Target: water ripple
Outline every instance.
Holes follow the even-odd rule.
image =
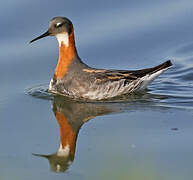
[[[193,109],[193,55],[190,55],[186,56],[181,52],[184,52],[184,49],[186,49],[186,47],[182,47],[176,51],[177,56],[171,58],[174,59],[174,66],[165,73],[159,78],[154,81],[150,87],[152,91],[152,93],[162,95],[167,95],[168,97],[169,98],[164,101],[164,106],[176,107],[186,109]],[[179,54],[180,51],[182,54]]]
[[[48,92],[48,84],[38,84],[40,85],[35,85],[32,87],[26,89],[25,93],[32,96],[37,98],[49,100],[53,100],[53,96],[52,94]]]

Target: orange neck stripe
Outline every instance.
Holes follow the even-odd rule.
[[[76,142],[77,135],[69,124],[67,119],[66,118],[63,113],[59,112],[55,112],[55,116],[58,122],[60,129],[60,142],[62,146],[63,150],[68,144],[70,149],[70,154],[73,155],[74,155],[75,152]]]
[[[69,36],[69,45],[67,46],[63,43],[65,42],[61,42],[61,44],[59,48],[59,56],[58,63],[55,70],[54,75],[56,78],[61,79],[64,77],[68,70],[68,68],[72,61],[75,56],[76,52],[75,45],[74,37],[74,33],[73,30]]]

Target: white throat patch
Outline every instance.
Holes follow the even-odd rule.
[[[57,155],[60,156],[68,156],[70,152],[70,147],[68,143],[65,147],[64,146],[63,148],[61,143],[60,146],[57,152]]]
[[[56,37],[58,41],[60,47],[61,45],[62,41],[65,45],[66,46],[68,47],[69,45],[69,38],[68,33],[60,33],[62,34],[57,34]]]

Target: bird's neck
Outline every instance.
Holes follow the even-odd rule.
[[[77,53],[75,45],[74,34],[73,30],[70,34],[66,33],[64,33],[56,35],[56,37],[58,41],[59,45],[59,56],[58,63],[55,70],[54,75],[54,77],[58,79],[62,79],[68,71],[68,69],[73,60],[77,59]]]
[[[60,129],[60,146],[58,152],[57,152],[59,156],[67,156],[72,155],[73,157],[75,152],[76,142],[77,134],[76,133],[72,128],[68,122],[67,118],[65,117],[63,113],[59,112],[55,112],[55,116],[58,122]]]

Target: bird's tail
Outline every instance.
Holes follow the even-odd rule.
[[[170,60],[167,61],[159,65],[152,68],[147,69],[143,70],[146,71],[143,73],[145,73],[143,77],[141,78],[142,82],[140,86],[139,90],[143,90],[144,89],[156,78],[170,67],[172,66],[172,64]]]
[[[169,60],[159,65],[152,68],[151,69],[151,70],[150,74],[152,74],[164,69],[168,69],[171,65],[172,67],[172,63],[171,60]]]

